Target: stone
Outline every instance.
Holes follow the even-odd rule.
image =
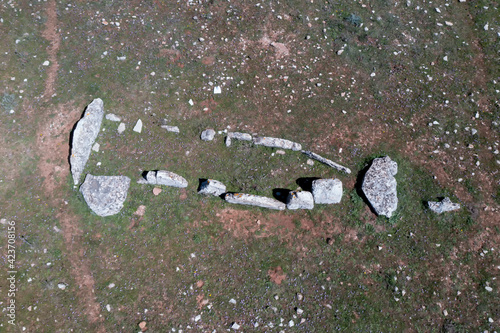
[[[299,143],[297,143],[284,139],[268,137],[254,137],[253,141],[255,145],[262,145],[268,147],[286,149],[290,149],[294,151],[299,151],[303,148],[302,147]]]
[[[126,199],[128,190],[130,183],[130,178],[123,176],[94,176],[88,173],[84,182],[80,187],[80,191],[82,194],[86,203],[93,212],[100,216],[108,216],[116,214],[121,210]]]
[[[212,141],[214,138],[215,134],[215,130],[211,129],[205,129],[201,134],[201,140],[206,141]]]
[[[58,288],[62,290],[65,290],[67,285],[64,283],[58,283]]]
[[[156,186],[153,190],[153,194],[156,196],[160,194],[162,191],[162,189],[157,187]]]
[[[141,178],[138,182],[140,184],[163,185],[174,187],[185,188],[188,184],[187,180],[181,176],[169,171],[163,170],[157,171],[150,171],[146,173],[145,177]]]
[[[103,102],[101,99],[97,98],[90,103],[85,110],[84,115],[78,122],[73,132],[72,146],[70,160],[71,170],[75,186],[78,182],[90,155],[92,146],[94,143],[100,130],[101,125],[104,114],[103,107]]]
[[[180,133],[180,131],[178,127],[177,126],[161,125],[162,130],[163,129],[165,129],[169,132],[178,133]]]
[[[235,322],[231,327],[232,329],[237,330],[240,328],[240,325]]]
[[[452,211],[460,209],[460,205],[458,204],[452,203],[448,196],[440,202],[435,202],[429,201],[428,203],[429,209],[438,214],[440,214],[444,212]]]
[[[96,152],[99,152],[100,146],[100,144],[98,143],[96,143],[92,146],[92,150]]]
[[[183,188],[187,188],[188,184],[187,180],[181,176],[169,171],[163,170],[161,170],[156,172],[156,183],[159,185],[164,185],[174,187]]]
[[[234,139],[245,141],[252,141],[252,139],[253,139],[251,135],[247,133],[237,132],[228,132],[227,135],[225,143],[228,148],[231,144],[233,138]]]
[[[308,159],[306,163],[307,163],[307,165],[313,166],[314,165],[314,161],[312,159]]]
[[[302,153],[311,158],[329,166],[338,170],[345,172],[349,174],[352,172],[349,168],[343,166],[336,163],[317,154],[310,151],[302,151]]]
[[[126,127],[125,123],[121,122],[123,123],[120,123],[117,129],[118,133],[120,134],[124,132],[126,128]]]
[[[226,186],[221,182],[216,180],[210,179],[208,179],[201,182],[200,187],[198,194],[203,194],[208,195],[219,196],[225,193],[226,193]]]
[[[225,200],[230,203],[238,204],[255,206],[272,209],[279,210],[283,210],[287,207],[284,203],[273,198],[271,198],[249,194],[237,193],[227,193],[225,196]]]
[[[397,193],[397,182],[394,177],[397,173],[397,163],[391,160],[389,156],[381,158],[377,158],[373,160],[372,164],[366,173],[363,180],[362,187],[362,191],[375,211],[379,215],[384,215],[389,218],[391,217],[393,212],[396,210],[398,202]]]
[[[108,120],[115,122],[117,122],[121,121],[121,118],[115,115],[116,114],[109,113],[107,114],[106,114],[105,118]]]
[[[312,182],[312,195],[316,204],[335,204],[340,203],[342,196],[343,192],[343,188],[342,183],[339,179],[317,179]]]
[[[314,207],[314,201],[312,193],[307,191],[293,191],[289,193],[287,200],[287,206],[286,204],[287,209],[293,210],[298,209],[313,209]]]
[[[134,132],[141,133],[142,131],[143,123],[142,125],[142,120],[140,119],[139,118],[136,124],[133,129]]]

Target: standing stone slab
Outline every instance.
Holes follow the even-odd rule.
[[[156,184],[169,186],[181,188],[185,188],[189,185],[188,184],[187,180],[181,176],[169,171],[161,170],[156,172]]]
[[[99,98],[92,101],[87,107],[82,118],[78,122],[73,132],[72,146],[70,160],[71,170],[75,186],[79,183],[79,180],[90,155],[92,147],[98,135],[104,115],[103,106],[103,101]]]
[[[314,198],[314,202],[317,204],[336,204],[340,202],[342,197],[343,191],[342,182],[337,179],[317,179],[312,182],[312,194]]]
[[[128,190],[130,183],[130,178],[123,176],[95,176],[88,174],[85,179],[84,183],[80,187],[80,191],[89,207],[93,212],[100,216],[108,216],[116,214],[122,209],[124,201],[126,200]]]
[[[157,171],[150,171],[146,173],[145,177],[141,178],[138,182],[140,184],[159,185],[163,185],[175,187],[184,188],[188,186],[188,181],[181,176],[169,171],[163,170]]]
[[[363,180],[362,189],[363,192],[373,208],[378,215],[384,215],[391,218],[393,212],[396,210],[398,202],[397,193],[397,183],[394,177],[397,173],[397,163],[391,160],[389,156],[381,158],[377,158],[373,160],[372,164],[366,173]]]
[[[287,209],[293,210],[298,209],[313,209],[314,207],[314,201],[312,193],[307,191],[293,191],[289,193],[287,200]]]
[[[429,201],[428,203],[429,209],[438,214],[440,214],[444,212],[447,212],[456,210],[460,209],[460,204],[458,204],[452,203],[448,196],[440,202],[435,202]]]
[[[305,155],[309,157],[327,165],[338,170],[343,171],[349,174],[351,173],[351,170],[348,168],[338,164],[315,153],[310,151],[302,151]]]
[[[201,134],[201,140],[206,141],[212,141],[214,138],[215,134],[215,130],[211,129],[205,129]]]
[[[225,193],[226,193],[226,187],[222,182],[215,180],[211,179],[207,179],[200,183],[200,189],[197,194],[201,194],[219,196]]]
[[[279,210],[284,210],[286,206],[284,203],[275,199],[266,197],[248,194],[238,193],[229,193],[225,195],[225,200],[230,203],[238,204],[255,206],[272,209]]]
[[[294,151],[299,151],[303,148],[302,147],[299,143],[297,143],[284,139],[268,137],[254,137],[253,141],[255,145],[262,145],[268,147],[286,149],[290,149]]]

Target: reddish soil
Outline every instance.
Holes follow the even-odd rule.
[[[57,56],[58,51],[60,46],[61,38],[58,32],[57,8],[55,0],[48,1],[46,12],[47,18],[46,27],[42,34],[42,36],[48,40],[50,44],[47,50],[50,63],[50,65],[47,71],[47,79],[45,83],[44,97],[47,101],[55,92],[55,84],[57,77],[57,73],[59,66]]]
[[[268,271],[268,275],[271,281],[271,282],[275,283],[279,285],[283,282],[282,281],[286,279],[286,274],[285,274],[280,266],[275,267],[277,268],[269,269]]]

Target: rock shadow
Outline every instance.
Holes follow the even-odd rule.
[[[362,170],[360,170],[357,176],[355,186],[355,190],[358,196],[362,198],[366,205],[370,208],[371,212],[378,216],[378,215],[364,193],[362,189],[362,186],[364,178],[367,172],[371,166],[373,162],[373,160],[372,160]]]
[[[73,125],[69,134],[69,150],[67,156],[67,161],[71,168],[71,155],[73,148],[73,143],[74,133],[76,129],[78,122],[84,117],[85,113],[87,110],[88,106],[86,106],[81,114],[80,118],[76,121],[74,125]]]
[[[301,190],[312,192],[312,182],[315,180],[320,179],[322,178],[316,177],[301,177],[303,178],[298,178],[296,181],[297,185],[298,185],[303,189]]]
[[[276,188],[272,190],[273,194],[273,197],[279,201],[280,201],[286,204],[286,203],[288,196],[291,191],[292,190],[280,188]]]

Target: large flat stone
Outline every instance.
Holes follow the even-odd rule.
[[[317,204],[336,204],[340,202],[342,197],[343,191],[342,182],[337,179],[317,179],[312,182],[312,194],[314,198],[314,202]]]
[[[373,160],[372,164],[366,173],[363,180],[362,189],[363,192],[373,208],[378,215],[384,215],[391,218],[393,212],[397,209],[398,200],[397,195],[397,183],[394,177],[397,173],[397,163],[391,160],[389,156],[381,158],[377,158]]]
[[[70,160],[71,171],[73,178],[74,184],[77,185],[90,155],[92,147],[99,133],[104,114],[103,106],[103,102],[99,97],[90,103],[85,110],[84,115],[78,122],[73,132],[72,146]]]
[[[130,183],[130,178],[123,176],[95,176],[88,174],[85,179],[84,183],[80,187],[80,191],[82,194],[86,203],[93,212],[100,216],[108,216],[116,214],[121,210],[126,199],[128,190]]]
[[[287,207],[284,203],[273,198],[271,198],[249,194],[237,193],[229,193],[225,195],[225,200],[230,203],[238,204],[255,206],[272,209],[279,210],[283,210]]]

